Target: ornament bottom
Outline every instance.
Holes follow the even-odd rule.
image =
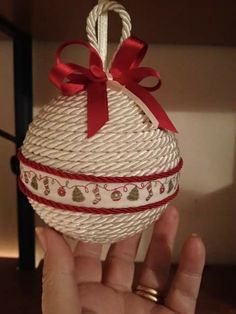
[[[27,198],[39,216],[50,226],[69,237],[75,239],[85,242],[100,243],[114,243],[143,231],[149,227],[151,223],[158,219],[163,211],[165,210],[168,204],[166,204],[155,209],[151,209],[135,213],[114,214],[104,215],[74,212],[57,209],[39,203],[29,198]]]

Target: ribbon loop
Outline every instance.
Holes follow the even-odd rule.
[[[146,67],[140,67],[138,68],[134,68],[129,71],[131,78],[132,79],[138,83],[139,83],[144,79],[152,77],[153,78],[157,79],[157,83],[153,86],[146,86],[140,85],[148,91],[153,91],[157,90],[160,86],[161,85],[161,81],[159,72],[158,72],[153,69]]]
[[[146,43],[134,37],[129,37],[129,38],[122,42],[122,44],[116,53],[114,58],[111,64],[111,69],[116,70],[116,69],[120,71],[121,72],[123,72],[129,69],[136,68],[137,68],[142,61],[147,51],[148,47]]]
[[[114,57],[107,75],[103,70],[102,61],[97,51],[89,44],[80,40],[72,41],[68,41],[64,43],[58,48],[56,56],[56,64],[51,71],[49,77],[53,84],[62,91],[63,94],[69,96],[74,95],[84,90],[87,90],[88,111],[87,109],[88,121],[88,129],[87,133],[89,137],[93,136],[109,119],[108,112],[108,105],[106,85],[107,81],[112,79],[118,82],[141,100],[145,107],[140,108],[149,116],[150,120],[161,128],[177,132],[174,126],[163,109],[153,96],[148,92],[157,90],[161,86],[160,73],[151,68],[145,67],[138,67],[145,55],[147,50],[147,44],[140,40],[130,36],[128,39],[124,40]],[[71,63],[62,63],[60,57],[64,48],[73,44],[78,44],[84,46],[89,49],[89,69],[79,65]],[[150,77],[157,79],[157,83],[153,86],[144,86],[140,85],[141,80]]]

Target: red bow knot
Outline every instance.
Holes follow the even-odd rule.
[[[160,128],[172,131],[177,132],[174,126],[161,106],[149,92],[159,88],[161,83],[159,73],[150,67],[138,67],[145,55],[147,50],[147,44],[136,38],[131,37],[123,41],[113,60],[108,74],[104,73],[102,61],[97,51],[88,43],[81,41],[68,41],[62,44],[58,49],[56,55],[56,64],[51,71],[49,77],[53,84],[61,90],[64,95],[71,96],[85,90],[87,91],[87,117],[88,122],[87,133],[88,137],[92,136],[109,120],[107,94],[106,85],[108,80],[112,79],[122,85],[141,100],[145,107],[142,108],[153,122],[158,122]],[[89,69],[73,63],[62,63],[60,59],[60,54],[65,47],[72,44],[77,44],[82,45],[88,48],[90,52],[89,65]],[[153,77],[157,79],[157,84],[151,87],[140,86],[140,82],[147,77]]]

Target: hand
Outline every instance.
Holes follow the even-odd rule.
[[[139,243],[140,235],[136,235],[111,246],[107,255],[104,270],[100,261],[101,245],[78,242],[73,253],[61,235],[49,228],[37,228],[38,235],[45,252],[43,275],[43,284],[42,307],[43,314],[153,314],[194,314],[205,258],[205,250],[204,245],[199,237],[195,235],[190,236],[183,245],[178,268],[176,274],[167,291],[171,254],[178,225],[178,211],[173,207],[169,207],[162,216],[155,224],[151,242],[144,262],[139,280],[140,284],[159,290],[166,295],[163,306],[132,293],[132,286],[134,271],[134,261]]]

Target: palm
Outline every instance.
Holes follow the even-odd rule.
[[[45,258],[43,280],[43,296],[42,300],[43,314],[141,314],[172,314],[176,313],[183,314],[193,314],[195,310],[196,299],[198,294],[204,262],[205,255],[204,246],[201,240],[195,236],[190,237],[185,243],[182,250],[178,269],[168,291],[166,291],[169,279],[169,269],[171,262],[171,255],[178,224],[178,212],[173,208],[169,208],[155,225],[149,248],[138,279],[138,283],[143,286],[150,287],[166,294],[164,305],[158,304],[138,295],[132,291],[135,263],[134,263],[141,235],[136,235],[113,245],[109,249],[105,262],[103,266],[100,259],[102,246],[98,244],[91,244],[78,242],[73,253],[62,237],[51,229],[47,230],[49,241]]]
[[[79,293],[78,296],[80,301],[83,305],[83,309],[81,314],[85,313],[108,314],[150,314],[159,314],[161,310],[161,314],[170,314],[174,313],[165,307],[161,305],[156,304],[139,296],[134,293],[130,292],[121,292],[106,286],[102,284],[96,283],[86,283],[84,284],[80,284],[78,288]]]

